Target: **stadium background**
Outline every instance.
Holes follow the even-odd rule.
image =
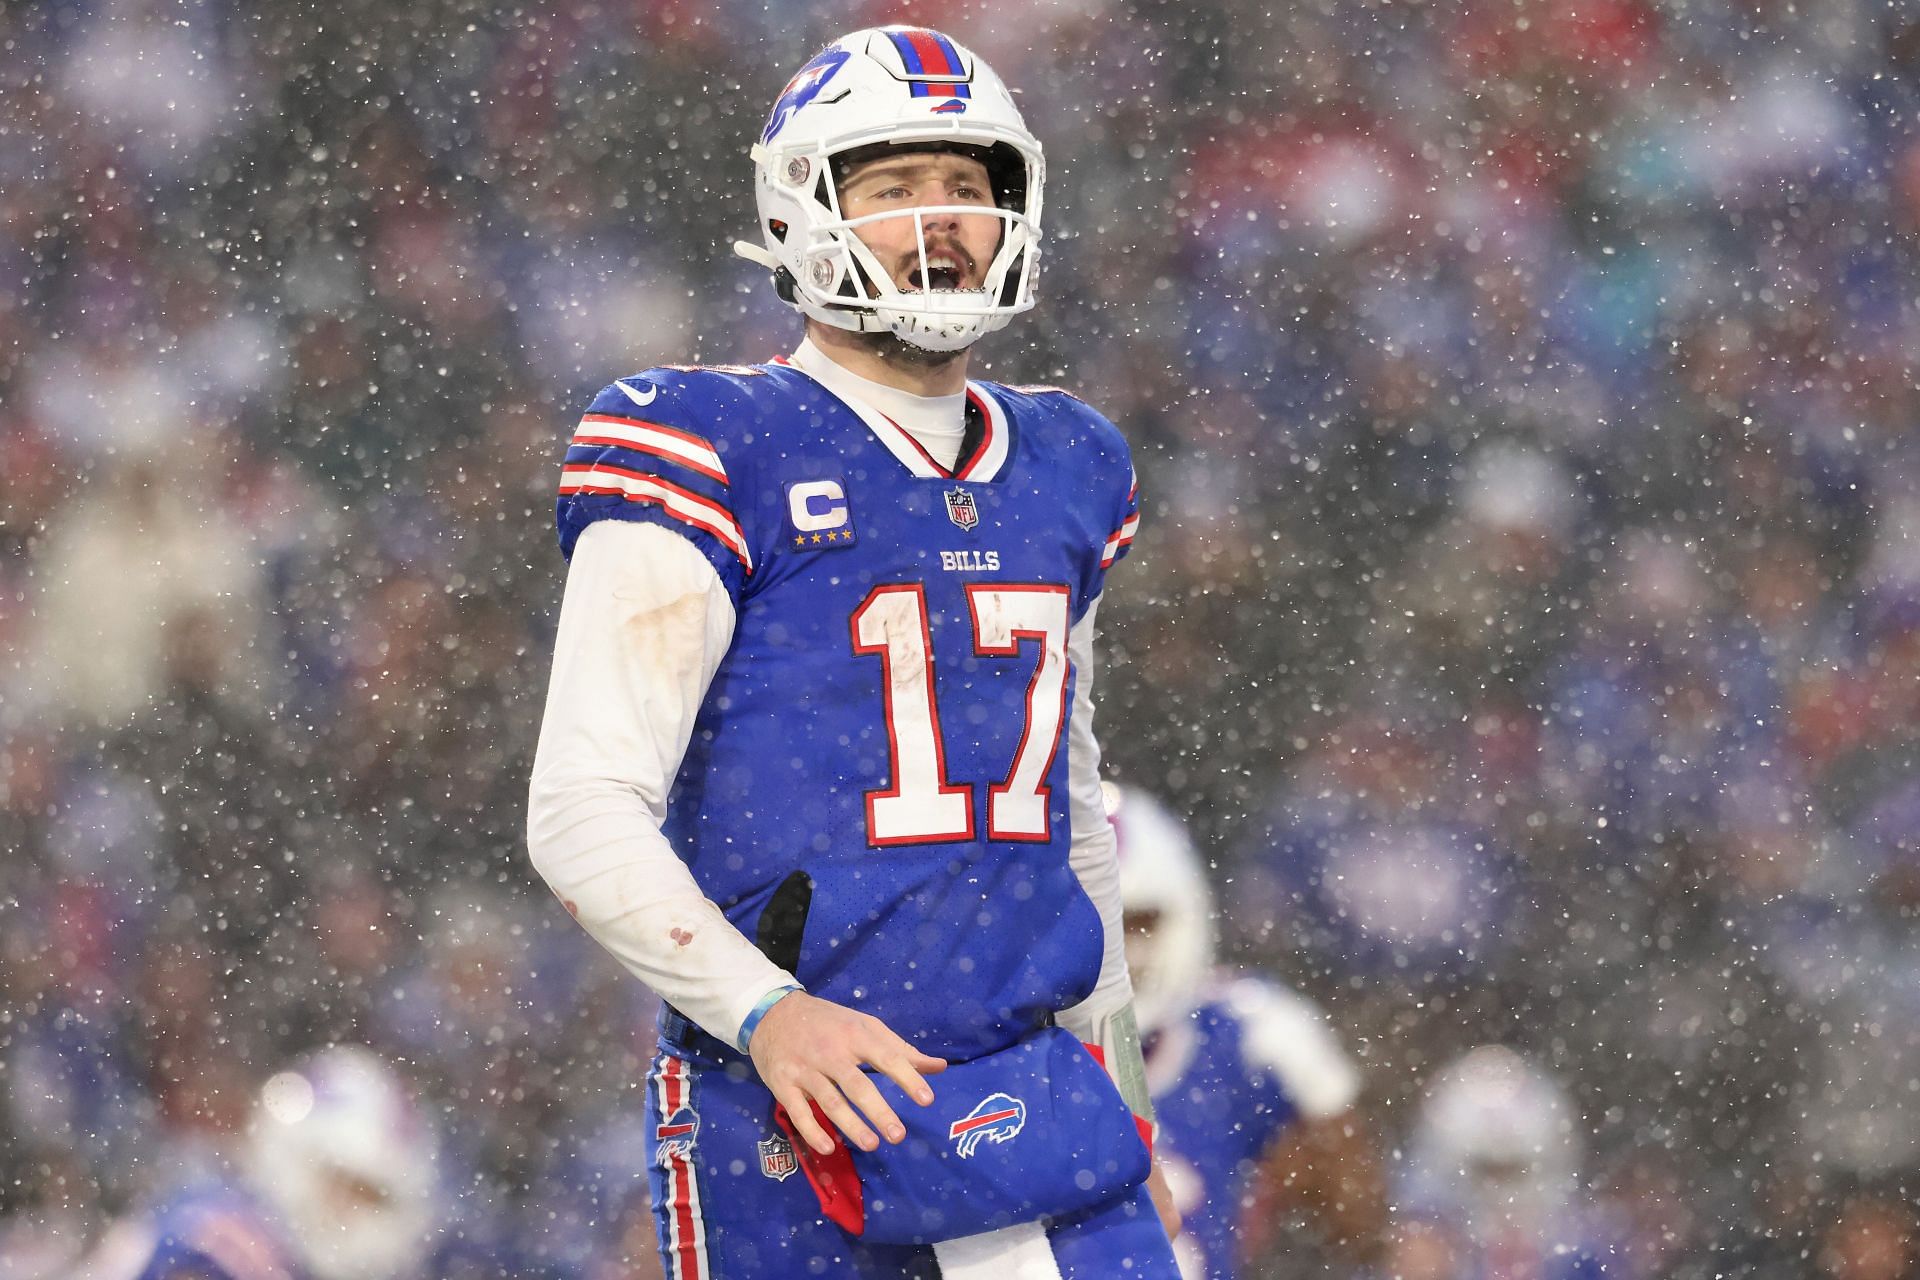
[[[1321,999],[1362,1063],[1385,1150],[1398,1154],[1436,1069],[1476,1043],[1512,1044],[1564,1084],[1580,1118],[1581,1205],[1618,1233],[1633,1274],[1914,1275],[1920,1043],[1920,486],[1916,233],[1920,231],[1920,8],[1903,0],[1460,0],[1456,3],[1048,0],[1029,17],[963,4],[268,2],[0,3],[0,1259],[10,1277],[222,1142],[263,1070],[328,1038],[362,1039],[403,1060],[444,1116],[460,1174],[455,1219],[520,1268],[617,1265],[635,1171],[646,1001],[530,881],[519,831],[561,569],[549,523],[560,442],[593,388],[657,361],[761,359],[791,347],[797,323],[725,246],[752,226],[746,146],[788,73],[832,33],[898,17],[949,29],[1017,84],[1050,163],[1043,308],[985,346],[987,377],[1067,384],[1107,411],[1134,443],[1147,505],[1137,554],[1110,594],[1100,726],[1114,770],[1190,815],[1215,861],[1229,954]],[[1319,1265],[1296,1247],[1269,1262],[1277,1276]]]

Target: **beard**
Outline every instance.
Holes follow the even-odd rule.
[[[920,370],[939,370],[966,356],[971,346],[952,351],[932,351],[915,345],[890,332],[860,332],[849,334],[857,343],[888,364],[898,367]]]

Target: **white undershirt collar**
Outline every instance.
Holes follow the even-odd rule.
[[[966,391],[943,396],[919,396],[866,378],[844,367],[805,338],[789,359],[789,363],[846,400],[857,402],[887,417],[914,438],[929,455],[949,471],[955,467],[966,432]]]

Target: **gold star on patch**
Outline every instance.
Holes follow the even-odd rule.
[[[806,539],[804,535],[796,535],[794,541],[795,547],[801,547],[805,545]]]
[[[813,543],[817,544],[822,541],[822,536],[818,533],[813,534],[811,539]]]

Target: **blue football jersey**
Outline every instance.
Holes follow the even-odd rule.
[[[304,1280],[308,1273],[298,1267],[285,1236],[255,1199],[224,1183],[206,1183],[181,1191],[147,1218],[129,1222],[108,1234],[86,1272],[99,1280]]]
[[[1115,427],[1079,400],[1058,391],[969,383],[968,404],[982,425],[976,447],[949,472],[883,415],[845,402],[797,368],[773,365],[655,369],[609,386],[593,400],[566,453],[557,512],[563,552],[597,519],[656,522],[689,538],[714,567],[737,608],[734,638],[709,689],[671,795],[665,833],[704,891],[750,939],[782,882],[803,871],[813,885],[793,971],[812,993],[875,1014],[930,1054],[967,1059],[1005,1046],[1092,990],[1104,952],[1101,920],[1070,869],[1066,739],[1076,680],[1066,641],[1133,538],[1138,508],[1130,457]]]
[[[1319,1019],[1318,1010],[1296,994],[1253,979],[1240,979],[1221,990],[1149,1043],[1148,1074],[1157,1113],[1156,1154],[1184,1220],[1176,1247],[1186,1280],[1232,1280],[1238,1261],[1238,1226],[1260,1164],[1273,1146],[1301,1117],[1333,1114],[1351,1104],[1358,1087],[1357,1073]]]

